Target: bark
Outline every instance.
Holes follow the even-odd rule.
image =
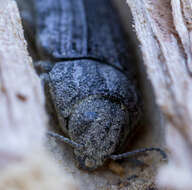
[[[166,140],[170,153],[169,163],[160,170],[157,178],[157,182],[160,187],[172,189],[192,189],[192,184],[191,180],[192,174],[192,169],[190,161],[192,157],[192,129],[191,125],[192,121],[192,77],[192,66],[191,62],[192,58],[191,46],[192,12],[192,4],[190,0],[163,0],[159,1],[145,0],[127,0],[133,15],[136,33],[141,45],[141,50],[143,55],[143,59],[148,76],[152,84],[156,98],[156,102],[160,108],[165,118],[166,136]]]

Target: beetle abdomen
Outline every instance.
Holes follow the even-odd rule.
[[[37,20],[37,33],[39,46],[45,55],[47,54],[56,60],[61,59],[73,59],[86,58],[100,60],[117,67],[122,70],[124,65],[128,65],[130,57],[126,48],[124,35],[121,29],[118,18],[111,4],[110,0],[40,0],[36,0]]]

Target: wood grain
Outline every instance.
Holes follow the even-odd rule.
[[[0,10],[0,100],[1,104],[0,109],[0,138],[2,143],[0,145],[0,153],[7,154],[11,154],[24,155],[32,151],[30,149],[36,148],[42,144],[47,123],[47,119],[44,107],[44,98],[41,87],[40,81],[33,68],[32,64],[32,60],[28,54],[26,42],[24,38],[23,31],[19,14],[17,7],[14,1],[7,1]],[[0,162],[1,164],[1,157]]]
[[[141,45],[141,49],[145,66],[147,71],[148,76],[153,86],[156,98],[156,102],[164,115],[166,123],[166,139],[168,147],[171,153],[170,156],[169,164],[163,168],[161,170],[158,177],[158,183],[163,187],[175,189],[192,189],[192,182],[189,180],[192,176],[192,168],[190,162],[192,155],[192,103],[192,77],[191,73],[192,69],[191,58],[192,54],[191,50],[191,13],[192,3],[188,0],[163,0],[159,1],[145,0],[134,0],[136,1],[127,0],[133,15],[136,33]],[[170,175],[172,176],[170,180]]]

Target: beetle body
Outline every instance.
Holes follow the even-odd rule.
[[[120,149],[136,128],[136,124],[140,117],[141,109],[135,84],[133,71],[134,65],[125,43],[125,38],[115,11],[112,6],[110,0],[34,0],[36,13],[37,33],[37,42],[40,54],[43,60],[48,57],[52,64],[46,68],[46,91],[54,106],[60,126],[72,141],[79,145],[74,148],[74,154],[80,168],[89,170],[93,170],[101,166],[109,157]]]

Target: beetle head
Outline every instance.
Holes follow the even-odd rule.
[[[69,134],[70,138],[74,141],[81,145],[82,148],[74,149],[74,153],[79,167],[86,170],[93,170],[103,165],[106,160],[116,151],[126,138],[129,131],[128,122],[128,115],[127,113],[120,103],[114,102],[104,98],[89,97],[80,102],[76,107],[69,120],[68,126]]]

